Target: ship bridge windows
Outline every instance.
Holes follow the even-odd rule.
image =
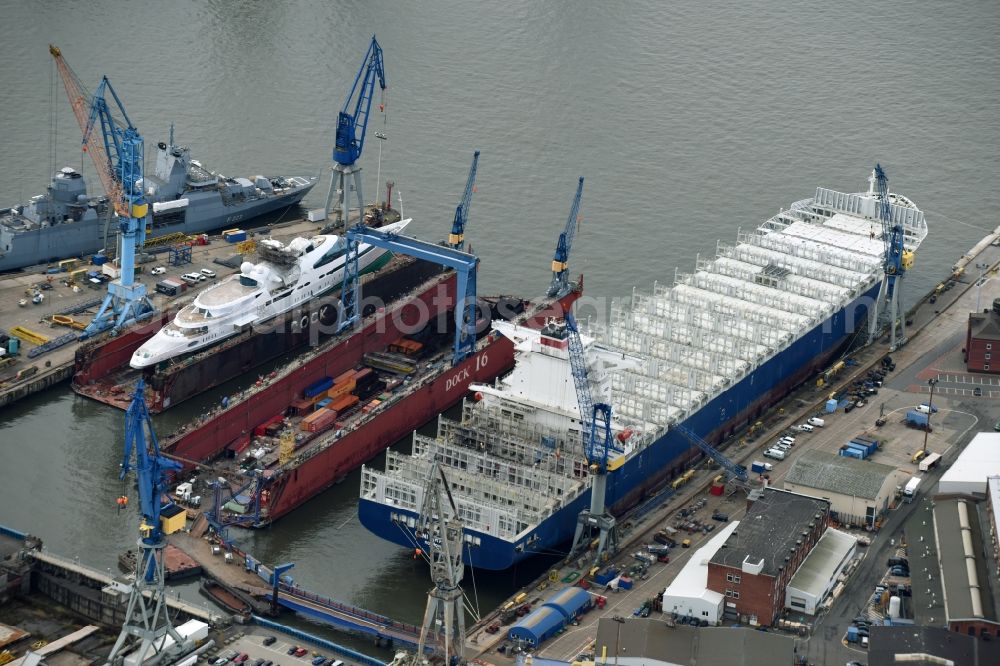
[[[258,281],[250,277],[240,274],[239,281],[241,286],[251,287],[258,288]]]
[[[329,251],[324,254],[312,267],[316,269],[328,264],[342,257],[346,254],[346,250],[338,240],[338,243]]]

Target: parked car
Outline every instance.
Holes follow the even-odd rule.
[[[716,512],[710,517],[714,520],[721,522],[728,522],[730,517],[726,514],[718,512]]]
[[[806,423],[799,426],[799,430],[802,432],[813,432],[815,427],[807,423]]]
[[[276,638],[275,636],[268,636],[264,638],[263,643],[264,646],[269,646],[275,643],[277,639]]]
[[[308,650],[307,649],[302,647],[298,647],[293,653],[295,657],[301,657],[307,654]]]
[[[151,269],[150,273],[153,275],[158,275],[162,274],[166,272],[166,268],[162,266],[158,266]]]
[[[292,645],[294,646],[289,647],[287,651],[288,656],[289,655],[293,655],[300,649],[299,646],[298,646]]]
[[[973,395],[978,397],[983,395],[983,393],[982,388],[977,386],[973,390]]]
[[[249,659],[249,655],[246,653],[242,653],[233,659],[233,664],[242,664]]]
[[[215,278],[217,274],[212,270],[207,268],[203,268],[199,271],[202,275],[208,278]]]
[[[311,661],[312,666],[319,666],[325,662],[326,658],[321,655],[317,655],[319,656],[314,657]]]

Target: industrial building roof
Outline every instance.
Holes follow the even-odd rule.
[[[740,523],[735,521],[727,525],[694,553],[664,592],[664,598],[673,597],[703,598],[718,603],[724,596],[707,588],[708,576],[708,563]]]
[[[659,662],[687,666],[710,664],[725,664],[729,666],[769,666],[792,663],[794,658],[794,638],[771,632],[764,632],[748,628],[718,627],[695,628],[684,625],[670,627],[660,620],[640,618],[630,618],[621,623],[607,617],[599,619],[595,655],[603,654],[606,647],[609,662],[616,656],[631,663],[644,663],[651,666]]]
[[[554,632],[564,625],[566,618],[555,608],[548,606],[542,606],[534,610],[509,629],[508,634],[510,638],[530,641],[537,646]]]
[[[589,606],[591,602],[590,594],[585,590],[579,587],[572,586],[563,589],[552,596],[543,603],[544,606],[554,608],[562,613],[566,619],[570,619],[579,614],[581,610]]]
[[[1000,475],[1000,433],[992,433],[980,432],[972,439],[952,465],[940,478],[938,492],[942,494],[986,494],[986,482],[988,477]]]
[[[850,535],[835,529],[828,528],[797,570],[791,580],[789,586],[806,592],[815,597],[820,597],[829,586],[831,580],[846,557],[854,550],[857,539]]]
[[[795,461],[785,477],[785,482],[813,488],[866,499],[876,499],[886,479],[894,473],[896,468],[887,465],[845,457],[818,450],[810,450],[802,453]]]
[[[927,664],[933,663],[940,664],[948,663],[965,666],[991,666],[1000,662],[1000,643],[981,640],[939,627],[919,626],[892,626],[872,625],[870,629],[870,642],[867,658],[868,666],[895,666],[900,663]]]
[[[936,500],[933,509],[936,545],[938,550],[946,616],[949,621],[972,619],[998,620],[990,583],[990,572],[992,568],[983,555],[983,531],[976,502],[962,498]]]
[[[804,532],[817,520],[823,520],[829,510],[829,501],[767,487],[748,510],[744,518],[722,547],[711,559],[711,563],[740,569],[747,558],[752,562],[763,561],[762,575],[775,576],[785,564],[785,558]]]

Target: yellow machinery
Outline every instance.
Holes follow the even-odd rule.
[[[41,345],[49,342],[50,338],[40,334],[21,326],[16,326],[10,330],[10,334],[21,339],[32,343],[36,345]]]
[[[245,256],[252,254],[256,251],[256,240],[245,240],[247,241],[242,241],[237,244],[237,249],[238,253]]]

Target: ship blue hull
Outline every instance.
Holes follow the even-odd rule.
[[[315,184],[311,183],[287,193],[233,205],[225,205],[217,192],[185,193],[190,202],[183,215],[154,216],[147,235],[151,238],[173,233],[197,234],[246,223],[253,219],[299,203]],[[10,248],[0,247],[0,272],[94,253],[104,248],[104,236],[105,220],[91,219],[77,222],[69,222],[13,234],[9,238]],[[108,246],[115,247],[117,230],[116,225],[111,224],[108,233]]]
[[[754,420],[812,374],[827,366],[830,359],[844,348],[858,330],[864,328],[870,305],[874,303],[881,284],[877,282],[870,289],[708,403],[684,422],[686,426],[710,442],[718,442],[749,421]],[[676,431],[672,430],[608,476],[607,498],[613,513],[618,514],[636,505],[645,495],[681,473],[686,464],[700,456],[700,452]],[[472,566],[490,570],[504,570],[537,553],[553,552],[573,538],[579,513],[589,507],[590,495],[588,490],[544,521],[515,544],[471,529],[467,533],[480,538],[482,545],[466,549],[464,560]],[[412,547],[415,542],[412,533],[401,523],[390,520],[390,513],[415,518],[415,513],[362,498],[359,503],[359,517],[362,524],[377,536],[405,547]]]

